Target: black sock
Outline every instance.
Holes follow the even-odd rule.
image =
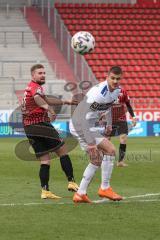
[[[74,181],[73,170],[72,163],[70,159],[69,155],[65,155],[60,157],[60,161],[62,169],[65,173],[66,177],[67,177],[68,181]]]
[[[49,190],[49,175],[50,165],[45,164],[41,164],[39,174],[41,185],[42,188],[46,190]]]
[[[119,162],[123,161],[124,157],[125,157],[126,149],[126,144],[120,144],[119,149]]]

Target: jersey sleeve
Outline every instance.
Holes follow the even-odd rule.
[[[43,96],[44,95],[43,88],[40,86],[35,86],[31,88],[31,92],[32,96],[38,95]]]
[[[123,90],[124,102],[126,103],[130,103],[130,99],[128,94],[126,90]]]
[[[104,86],[100,86],[99,88],[94,87],[96,88],[92,90],[95,90],[93,91],[92,91],[89,97],[91,97],[89,98],[93,100],[90,102],[94,103],[92,102],[99,103],[104,103],[106,102],[107,104],[107,99],[106,95],[108,94],[108,87],[106,85],[102,85]]]

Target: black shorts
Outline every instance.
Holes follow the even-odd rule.
[[[51,124],[52,123],[38,123],[38,124],[26,126],[24,128],[26,135],[29,140],[29,142],[35,151],[36,157],[40,157],[46,154],[47,153],[56,151],[58,149],[63,145],[64,145],[64,140],[60,138],[59,134],[56,130]]]
[[[110,136],[118,136],[122,134],[127,134],[128,136],[128,125],[126,121],[119,121],[115,123],[113,123],[112,127],[112,131]]]

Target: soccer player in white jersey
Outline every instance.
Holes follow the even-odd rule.
[[[90,162],[84,171],[80,186],[77,192],[73,197],[73,201],[77,203],[91,203],[91,201],[87,195],[87,188],[96,172],[99,167],[101,167],[101,185],[98,191],[98,195],[103,198],[107,198],[111,200],[122,200],[121,196],[114,192],[110,186],[110,180],[113,168],[113,162],[115,158],[116,150],[113,144],[97,130],[95,126],[99,121],[99,119],[103,112],[110,111],[112,105],[116,100],[120,92],[119,83],[122,76],[122,71],[120,67],[114,65],[109,71],[106,81],[100,83],[96,85],[89,90],[84,98],[78,105],[73,114],[72,118],[70,122],[70,130],[71,134],[77,138],[82,149],[88,153],[90,158]],[[111,124],[106,128],[106,131],[112,131]],[[107,121],[111,121],[111,117],[108,117]]]

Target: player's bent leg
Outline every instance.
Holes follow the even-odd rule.
[[[49,154],[46,154],[42,156],[41,155],[40,160],[41,163],[40,168],[39,175],[42,189],[41,194],[41,199],[57,199],[62,198],[49,191],[49,179],[50,163],[50,158]]]
[[[74,178],[72,163],[70,158],[67,152],[66,146],[64,145],[62,146],[58,149],[55,151],[58,156],[60,157],[60,161],[62,169],[64,172],[68,180],[68,191],[70,191],[77,192],[78,188],[78,186],[75,181]]]
[[[116,151],[115,147],[107,138],[103,138],[101,142],[97,145],[98,149],[99,149],[106,155],[114,156],[116,155]]]

